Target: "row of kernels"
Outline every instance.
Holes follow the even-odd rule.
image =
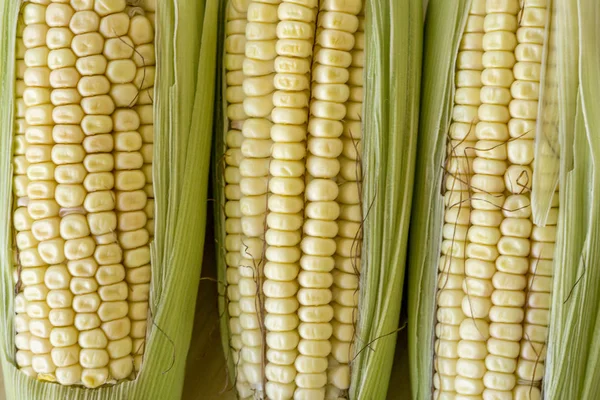
[[[488,165],[481,163],[484,170],[480,173],[488,175],[502,176],[506,169],[506,148],[503,142],[508,139],[507,124],[509,120],[508,104],[512,100],[509,88],[513,81],[512,68],[514,64],[514,58],[513,54],[516,43],[515,32],[517,28],[516,10],[512,1],[505,4],[497,4],[493,2],[487,2],[487,14],[484,23],[484,29],[486,33],[482,36],[482,46],[485,52],[482,58],[482,66],[485,68],[481,77],[483,86],[481,92],[481,105],[478,111],[479,122],[477,132],[477,136],[479,140],[478,147],[480,152],[489,153],[489,157],[483,155],[482,157],[496,161]],[[481,190],[495,193],[504,191],[504,183],[500,181],[494,181],[496,190]]]
[[[308,143],[307,170],[306,203],[304,231],[305,235],[301,244],[304,256],[301,266],[305,273],[298,296],[304,313],[298,313],[302,322],[319,324],[309,332],[300,332],[302,340],[299,346],[300,355],[295,363],[298,370],[296,398],[325,398],[325,388],[328,382],[327,371],[329,354],[342,360],[346,358],[345,352],[350,352],[350,347],[332,337],[333,333],[332,318],[337,317],[343,319],[348,310],[336,304],[330,306],[333,296],[331,288],[335,279],[330,271],[335,267],[336,259],[353,256],[348,245],[349,240],[337,237],[339,229],[336,221],[339,215],[339,206],[335,201],[356,205],[356,184],[348,182],[338,188],[336,176],[340,170],[339,158],[345,146],[340,137],[343,131],[343,120],[347,114],[346,102],[350,95],[349,82],[351,75],[360,83],[363,71],[351,73],[348,69],[351,63],[358,21],[357,16],[362,8],[362,1],[351,1],[340,7],[326,2],[321,4],[316,35],[316,51],[313,66]],[[303,360],[310,360],[312,365],[309,369],[299,367]],[[330,63],[337,64],[347,62],[344,68]],[[330,57],[335,53],[340,57]],[[355,109],[354,114],[361,113]]]
[[[139,151],[143,162],[141,169],[140,179],[137,187],[142,187],[143,192],[145,193],[146,203],[143,209],[146,215],[147,220],[145,226],[146,230],[151,237],[154,232],[154,200],[153,177],[152,171],[154,152],[154,124],[153,101],[152,97],[138,97],[137,104],[134,109],[139,118],[138,130],[139,134],[134,136],[141,137],[142,145]],[[123,160],[127,160],[126,156],[133,156],[134,163],[128,165],[125,163],[115,163],[121,165],[120,169],[138,168],[140,164],[138,155],[134,148],[119,148],[119,154],[124,155]],[[115,130],[115,136],[128,135],[130,132]],[[152,91],[154,88],[154,81],[148,90]],[[123,230],[127,230],[123,224]],[[124,153],[124,151],[129,151],[129,153]]]
[[[232,349],[233,361],[237,367],[238,391],[241,395],[251,389],[239,381],[244,377],[239,374],[241,369],[240,352],[242,348],[241,333],[233,328],[239,327],[239,319],[241,312],[239,287],[240,275],[238,269],[240,264],[241,236],[241,217],[239,189],[239,167],[241,156],[241,146],[243,139],[241,131],[241,125],[246,116],[243,110],[243,102],[244,96],[241,79],[236,82],[227,82],[226,96],[227,106],[227,116],[230,120],[229,129],[226,134],[225,141],[226,150],[224,159],[225,195],[225,229],[226,233],[225,248],[225,255],[227,286],[227,295],[231,334],[230,345]],[[242,67],[237,60],[244,50],[236,48],[245,42],[245,31],[247,23],[245,13],[238,16],[231,16],[229,10],[233,8],[230,2],[228,9],[226,32],[227,37],[225,45],[225,66],[227,75],[242,72]]]
[[[140,252],[129,263],[125,262],[127,274],[124,280],[131,289],[128,294],[129,306],[128,316],[131,321],[130,337],[132,342],[131,355],[112,361],[121,368],[111,371],[112,378],[121,379],[130,374],[134,368],[139,371],[145,346],[149,305],[148,296],[150,277],[150,261],[148,245],[153,227],[153,217],[154,211],[152,181],[153,143],[153,102],[151,93],[154,86],[154,78],[155,65],[153,40],[154,32],[151,22],[145,15],[135,15],[130,22],[129,37],[136,47],[132,58],[141,72],[141,78],[137,75],[132,83],[139,92],[136,99],[135,114],[139,120],[134,130],[122,131],[115,126],[115,135],[125,135],[130,132],[139,132],[143,143],[139,151],[125,147],[120,154],[132,161],[115,165],[115,186],[117,190],[136,192],[143,190],[147,200],[142,208],[132,209],[121,213],[117,221],[118,240],[123,249]],[[132,112],[130,120],[135,121],[136,116]],[[138,161],[141,155],[143,165]],[[134,102],[132,98],[129,107]],[[152,227],[149,231],[148,226]]]
[[[479,94],[481,87],[481,59],[483,54],[479,45],[468,37],[461,41],[457,61],[456,90],[454,102],[452,123],[449,130],[448,161],[446,166],[447,174],[445,186],[446,190],[445,201],[446,209],[443,233],[442,257],[440,264],[440,273],[445,274],[451,274],[457,278],[464,273],[464,268],[455,268],[454,265],[462,265],[461,261],[464,256],[466,233],[469,224],[470,204],[469,181],[472,174],[475,143],[475,128],[477,121],[476,110],[480,103]],[[483,18],[482,13],[475,1],[469,14],[464,34],[479,35],[483,32]]]
[[[16,52],[16,72],[15,95],[15,131],[13,151],[13,166],[14,172],[13,189],[13,193],[17,198],[26,197],[29,180],[27,176],[28,162],[25,155],[27,146],[25,114],[27,105],[37,105],[39,101],[36,96],[29,95],[24,81],[26,68],[24,60],[27,49],[24,44],[22,37],[17,37]],[[39,88],[40,92],[46,93],[47,89]],[[27,101],[25,100],[26,92],[27,94]],[[34,94],[39,91],[35,90]]]
[[[520,178],[516,183],[517,188],[514,192],[529,194],[533,177],[531,168],[526,166],[533,163],[534,155],[534,142],[537,114],[544,28],[546,16],[545,7],[531,7],[527,5],[519,13],[519,29],[517,33],[517,46],[515,50],[516,62],[513,69],[515,80],[511,88],[512,100],[509,107],[513,126],[518,127],[507,147],[508,159],[514,164],[522,166],[518,172]],[[513,369],[517,382],[526,384],[528,388],[533,383],[538,383],[543,377],[545,353],[545,332],[548,324],[547,317],[550,299],[550,280],[540,274],[540,285],[531,282],[537,277],[525,268],[519,268],[523,278],[520,284],[528,297],[522,301],[523,312],[518,316],[521,323],[520,357]],[[531,264],[541,260],[540,256],[552,258],[555,225],[544,228],[533,226],[528,219],[529,238],[527,251]],[[550,252],[538,250],[541,242],[549,242]],[[524,391],[525,385],[517,385],[514,390],[515,396]],[[533,386],[530,390],[530,396],[539,395],[539,389]],[[531,218],[529,209],[529,213],[521,218]],[[514,245],[515,250],[525,246]],[[542,289],[538,293],[536,289]]]
[[[260,240],[253,242],[253,238],[244,237],[241,241],[242,245],[240,265],[238,269],[240,278],[237,287],[237,297],[231,298],[238,301],[240,310],[239,317],[231,319],[230,324],[233,335],[240,335],[240,348],[238,366],[238,382],[247,383],[247,390],[259,390],[262,386],[263,375],[262,370],[263,329],[261,328],[262,310],[261,306],[264,299],[259,293],[257,282],[260,282],[257,273],[259,269],[255,261],[255,253],[248,254],[244,249],[247,244],[251,247],[263,246]],[[235,296],[235,292],[230,293]],[[235,326],[239,324],[239,328]]]
[[[14,172],[13,191],[14,197],[23,198],[27,196],[28,180],[27,176],[28,162],[25,156],[27,142],[25,136],[26,131],[25,118],[25,104],[23,98],[26,89],[24,81],[24,58],[26,51],[22,37],[18,34],[16,47],[17,79],[15,85],[15,133],[13,151],[13,168]],[[18,333],[15,338],[18,356],[16,360],[18,366],[28,375],[34,377],[38,375],[31,366],[30,345],[30,336],[28,322],[29,317],[26,313],[26,300],[23,293],[19,293],[15,299],[15,327]],[[19,207],[15,212],[13,225],[17,229],[15,255],[19,250],[35,246],[35,241],[31,239],[31,223],[25,207]],[[15,280],[15,286],[21,278],[17,276]],[[24,15],[20,14],[18,19],[22,21]],[[18,266],[14,269],[18,276]]]
[[[26,135],[25,110],[26,104],[23,99],[26,88],[24,80],[24,73],[26,69],[24,60],[27,49],[20,33],[18,33],[16,49],[16,85],[15,96],[16,100],[15,109],[15,133],[13,151],[14,178],[13,187],[13,194],[18,198],[23,198],[27,196],[28,179],[27,172],[29,164],[25,156],[27,145]],[[15,297],[15,313],[14,324],[16,333],[15,342],[17,348],[16,357],[17,366],[28,376],[36,377],[37,373],[32,367],[33,354],[31,350],[30,341],[32,335],[29,330],[30,317],[27,312],[27,301],[22,291]],[[26,207],[20,206],[14,211],[13,226],[17,232],[16,239],[16,254],[21,250],[33,247],[37,244],[31,233],[32,222]],[[18,21],[23,21],[24,16],[20,13]],[[23,282],[19,288],[23,290]]]
[[[512,119],[508,126],[527,126],[527,128],[511,133],[512,140],[507,143],[507,157],[512,164],[527,165],[533,163],[534,151],[533,139],[535,136],[535,121],[537,117],[537,102],[539,95],[539,74],[534,71],[535,64],[541,65],[542,57],[542,44],[521,42],[519,37],[517,41],[517,45],[514,52],[516,61],[514,68],[515,80],[511,86],[511,94],[513,99],[509,106]],[[519,24],[526,30],[528,25],[525,20]],[[524,8],[521,13],[528,9]]]
[[[558,192],[553,198],[552,207],[545,227],[534,226],[531,236],[531,253],[529,259],[529,268],[527,272],[526,289],[526,298],[523,321],[523,337],[520,343],[520,352],[515,374],[518,381],[515,391],[523,391],[527,388],[532,387],[533,393],[539,395],[540,391],[538,387],[544,375],[544,364],[546,353],[546,346],[552,283],[552,271],[559,203],[558,198]]]
[[[269,159],[271,155],[271,145],[270,132],[272,124],[268,119],[273,108],[272,96],[274,88],[272,71],[276,55],[275,50],[274,35],[277,19],[276,6],[265,2],[253,1],[247,5],[247,23],[245,27],[245,35],[235,35],[235,40],[239,44],[230,46],[236,50],[236,69],[242,69],[246,76],[242,82],[243,110],[247,117],[242,126],[242,137],[239,160],[240,188],[242,195],[240,202],[242,233],[249,238],[264,238],[266,227],[267,196],[269,184]],[[258,267],[264,261],[261,250],[254,261]],[[257,70],[251,66],[258,65],[266,65],[268,70]],[[239,4],[242,9],[246,6]],[[264,245],[260,248],[265,249]]]
[[[44,24],[46,7],[41,7],[33,12],[31,8],[24,10],[25,25],[24,40],[26,47],[23,78],[25,86],[23,97],[27,100],[25,114],[27,126],[25,136],[27,143],[26,157],[29,164],[27,171],[29,180],[25,195],[39,204],[43,202],[57,208],[54,195],[56,184],[53,179],[51,168],[46,167],[51,160],[52,140],[51,135],[41,135],[37,132],[47,132],[46,126],[52,125],[53,108],[50,102],[51,85],[57,82],[48,69],[47,57],[48,49],[45,45],[45,37],[32,40],[31,34],[34,24]],[[16,243],[21,246],[19,254],[21,267],[32,268],[20,279],[24,287],[23,294],[27,316],[28,348],[32,355],[30,365],[37,374],[45,379],[54,380],[56,366],[51,355],[52,346],[49,339],[52,326],[48,318],[50,309],[46,301],[49,291],[44,285],[44,276],[47,264],[52,262],[61,263],[64,259],[61,242],[55,243],[49,240],[39,241],[31,221],[28,236],[30,240],[26,240],[20,232]],[[76,363],[79,357],[77,353],[72,363]],[[42,136],[45,140],[36,140]],[[25,340],[20,344],[23,348]]]
[[[76,61],[76,66],[82,77],[74,86],[79,92],[81,104],[86,106],[87,120],[80,122],[86,138],[79,139],[85,151],[96,154],[86,156],[84,160],[72,160],[71,168],[73,172],[83,164],[84,174],[76,181],[67,183],[73,190],[77,187],[77,197],[86,199],[71,207],[82,206],[89,215],[80,222],[74,222],[80,219],[78,215],[66,219],[73,221],[68,225],[70,232],[70,241],[84,244],[90,251],[71,258],[73,265],[79,266],[71,272],[75,279],[86,279],[98,288],[99,281],[95,278],[97,271],[109,271],[112,276],[117,267],[109,269],[105,266],[98,266],[98,257],[89,257],[100,254],[101,245],[108,245],[114,243],[115,239],[108,231],[97,232],[105,224],[110,226],[112,221],[116,222],[112,190],[114,186],[114,179],[112,172],[114,162],[111,154],[113,150],[112,125],[107,123],[116,107],[113,98],[109,94],[112,76],[108,69],[105,56],[101,54],[102,47],[109,48],[102,38],[85,30],[78,30],[77,40],[72,40],[72,51],[79,56],[87,56]],[[94,291],[85,298],[87,308],[76,308],[80,337],[86,346],[104,345],[97,349],[95,356],[97,361],[94,365],[83,365],[87,377],[83,379],[84,385],[94,387],[104,384],[108,378],[109,353],[105,350],[108,343],[105,330],[101,328],[100,307],[106,303]],[[102,310],[107,310],[109,315],[116,313],[120,318],[127,314],[127,307],[123,307],[123,303],[119,303],[119,307],[111,307],[108,303]],[[94,51],[82,52],[81,47],[85,42],[93,47],[99,45]],[[101,235],[105,235],[102,242],[96,242],[91,235]],[[96,244],[100,246],[93,250]],[[114,262],[120,263],[120,258]]]
[[[252,394],[252,390],[248,385],[242,370],[243,364],[240,359],[240,351],[242,347],[241,335],[242,331],[240,320],[241,310],[239,305],[240,295],[238,284],[240,280],[241,240],[241,213],[239,203],[240,196],[239,189],[239,184],[228,182],[226,177],[225,188],[225,204],[226,226],[225,253],[225,262],[227,266],[227,298],[229,306],[229,327],[231,336],[230,343],[232,350],[233,361],[237,367],[236,372],[237,377],[236,388],[239,394],[247,396]],[[236,130],[228,131],[226,139],[227,146],[233,148],[238,148],[241,146],[242,136],[240,131]],[[239,86],[241,89],[241,81]]]
[[[274,40],[276,57],[273,67],[275,73],[272,77],[275,90],[273,94],[273,109],[270,115],[273,124],[270,129],[273,148],[269,171],[271,178],[269,184],[270,195],[268,206],[270,217],[267,221],[266,243],[269,247],[266,254],[268,262],[264,271],[267,279],[264,283],[266,316],[268,349],[265,376],[267,380],[266,395],[270,398],[293,398],[297,384],[303,385],[303,381],[294,364],[299,354],[310,350],[302,334],[311,329],[310,324],[298,325],[307,310],[296,297],[300,283],[306,280],[306,275],[299,269],[300,251],[299,245],[302,235],[302,223],[297,219],[304,207],[304,183],[306,148],[306,128],[308,120],[309,90],[309,76],[315,27],[315,4],[308,2],[302,6],[284,0],[278,7],[278,22],[274,30],[263,31],[263,39]],[[305,9],[305,18],[289,13],[289,8]],[[259,31],[255,25],[252,30]],[[256,74],[255,65],[252,69]]]
[[[360,266],[360,252],[362,245],[362,214],[357,216],[348,215],[338,218],[337,240],[341,242],[353,241],[350,254],[337,255],[333,277],[333,298],[334,318],[332,324],[332,353],[329,359],[327,397],[340,396],[350,386],[350,372],[349,363],[352,357],[354,337],[354,327],[358,314],[357,306],[358,302]],[[364,64],[364,26],[364,15],[360,15],[356,19],[352,14],[338,13],[328,13],[320,21],[320,27],[335,29],[337,25],[344,25],[347,32],[356,29],[354,46],[351,54],[350,71],[346,101],[346,113],[343,130],[343,147],[342,156],[338,158],[340,165],[338,179],[350,186],[355,186],[360,195],[362,186],[361,153],[362,128],[361,124],[362,116],[363,88],[362,76]],[[361,199],[357,198],[358,202],[348,202],[345,206],[361,209],[362,205]],[[328,86],[344,88],[346,88],[337,84]],[[330,49],[322,49],[319,51],[327,51]]]
[[[122,263],[125,268],[125,280],[128,290],[127,296],[128,308],[127,318],[124,323],[129,324],[129,328],[125,332],[132,340],[131,354],[133,359],[133,367],[137,373],[141,367],[142,357],[144,352],[147,327],[147,322],[149,314],[149,298],[151,274],[151,267],[150,263],[151,259],[147,235],[144,236],[146,244],[140,247],[124,250]],[[148,201],[143,209],[148,218],[153,217],[153,201]],[[131,370],[124,362],[115,360],[115,362],[122,363],[120,373],[124,375]],[[115,339],[118,340],[123,338],[121,336]]]
[[[145,201],[140,203],[139,206],[117,214],[116,227],[111,226],[111,230],[116,228],[117,234],[115,239],[114,231],[105,233],[102,237],[117,241],[125,251],[141,249],[140,257],[146,260],[131,262],[125,266],[126,276],[118,275],[119,282],[101,286],[100,290],[105,289],[119,289],[119,300],[126,296],[128,308],[127,316],[130,320],[130,331],[126,337],[118,340],[126,340],[128,355],[115,354],[116,358],[111,355],[110,368],[110,376],[117,380],[124,379],[134,371],[139,371],[145,346],[148,311],[148,299],[146,293],[150,280],[150,273],[149,256],[144,258],[150,239],[150,234],[147,228],[147,223],[151,220],[147,212],[148,205],[153,210],[147,199],[149,193],[146,189],[147,178],[148,174],[144,173],[142,162],[149,168],[151,178],[152,144],[143,144],[140,150],[131,149],[115,140],[115,145],[119,145],[119,154],[125,161],[121,163],[115,162],[114,180],[116,189],[125,192],[138,192],[141,200],[142,196]],[[136,133],[141,130],[142,119],[149,126],[152,122],[151,104],[145,104],[145,112],[150,115],[145,116],[144,112],[132,111],[130,119],[136,122],[126,131],[115,130],[114,137],[118,138],[129,133]],[[121,109],[128,112],[133,110]],[[142,98],[138,97],[138,104]],[[137,116],[139,122],[135,121]],[[120,266],[119,271],[124,267]]]
[[[265,298],[259,293],[258,278],[259,268],[255,260],[262,250],[262,241],[244,237],[242,241],[242,246],[248,245],[248,251],[241,250],[242,256],[239,269],[238,297],[233,299],[238,301],[240,311],[238,317],[231,320],[232,330],[233,335],[239,335],[240,345],[238,367],[238,392],[243,396],[245,392],[250,393],[262,390],[263,373],[261,369],[263,365],[263,329],[260,324],[262,317],[262,305]]]
[[[154,147],[154,120],[149,121],[145,118],[141,118],[141,124],[139,128],[139,135],[135,135],[136,143],[138,137],[141,137],[142,144],[141,148],[141,152],[144,162],[142,169],[145,179],[145,185],[144,189],[149,200],[154,198],[153,179],[152,166]],[[155,66],[155,53],[153,43],[146,43],[137,46],[134,55],[134,60],[138,66]],[[154,80],[151,81],[152,85],[146,89],[142,89],[136,101],[136,104],[145,108],[142,114],[148,113],[148,107],[152,107],[154,102],[153,96],[154,88]],[[153,216],[147,215],[146,229],[152,239],[154,232],[154,221]],[[126,150],[133,151],[137,148],[137,143],[135,147],[119,148],[120,151]],[[146,18],[151,21],[152,16],[146,13]],[[122,135],[129,135],[125,133]]]
[[[443,235],[442,256],[440,262],[440,279],[450,274],[457,279],[464,273],[464,267],[460,267],[463,263],[466,235],[470,221],[470,203],[469,182],[472,175],[475,141],[476,108],[479,104],[480,76],[482,68],[479,61],[482,55],[481,48],[471,44],[468,39],[462,41],[457,62],[457,77],[456,84],[457,88],[454,100],[453,117],[449,132],[450,140],[448,145],[445,205],[446,205],[445,222],[443,229]],[[472,34],[479,34],[483,32],[483,17],[477,14],[477,9],[473,7],[468,18],[465,33]],[[454,302],[449,299],[450,303],[437,301],[439,307],[451,307]],[[441,286],[438,296],[447,297],[444,293],[445,286]]]
[[[488,371],[484,376],[485,394],[490,396],[494,394],[508,396],[515,385],[514,373],[516,366],[515,344],[520,342],[523,332],[520,324],[523,318],[522,307],[525,301],[525,280],[523,275],[527,269],[527,256],[529,252],[529,235],[532,228],[528,218],[531,212],[528,197],[523,195],[511,195],[506,198],[502,210],[504,218],[499,227],[502,236],[497,245],[499,255],[495,263],[495,271],[491,277],[491,281],[494,289],[491,296],[492,306],[489,311],[489,318],[491,322],[489,326],[490,339],[488,343],[488,349],[490,353],[486,358],[486,364]]]
[[[26,88],[24,81],[24,58],[26,51],[22,38],[17,36],[16,54],[17,72],[15,88],[15,131],[13,151],[13,193],[16,198],[26,198],[29,180],[27,176],[28,164],[25,154],[27,143],[26,137],[25,110],[26,104],[23,99]],[[29,316],[26,312],[26,300],[22,292],[17,295],[15,302],[15,327],[18,333],[15,338],[15,342],[17,349],[17,365],[28,375],[36,378],[37,374],[31,366],[30,341],[31,335],[28,322]],[[31,223],[26,208],[20,206],[15,213],[15,224],[17,215],[21,215],[21,225],[17,228],[15,254],[26,248],[34,247],[37,243],[31,232]],[[23,286],[22,278],[18,274],[18,266],[15,266],[15,285],[19,284],[21,291]],[[19,14],[19,21],[24,17]],[[19,207],[19,199],[16,203]]]
[[[114,145],[111,126],[106,126],[104,130],[84,131],[86,136],[83,140],[85,153],[89,153],[92,149],[96,159],[106,161],[99,171],[92,168],[89,162],[84,164],[87,173],[83,182],[79,184],[79,196],[86,198],[82,203],[84,208],[88,213],[88,219],[78,223],[69,224],[72,231],[73,240],[88,240],[90,249],[98,245],[94,253],[99,255],[100,246],[109,246],[117,240],[112,233],[116,230],[116,215],[113,202],[114,176],[112,172],[114,165],[113,151]],[[80,82],[75,84],[81,96],[81,104],[89,104],[88,111],[95,110],[94,115],[108,119],[115,110],[115,101],[106,93],[109,82],[104,81],[106,75],[110,76],[107,68],[103,68],[105,60],[98,50],[85,55],[98,58],[80,64],[82,70],[90,69]],[[92,382],[94,386],[104,384],[108,378],[109,355],[106,349],[108,342],[105,331],[98,328],[101,321],[98,311],[102,305],[107,304],[109,311],[113,308],[109,303],[104,303],[95,290],[87,298],[89,309],[76,310],[81,321],[79,337],[83,339],[90,338],[90,343],[102,344],[96,353],[97,364],[84,366],[85,370],[90,368],[99,372],[87,380],[87,386]],[[88,272],[107,267],[99,261],[97,256],[79,263],[80,268],[73,271],[73,276],[78,279],[87,276]],[[95,33],[82,33],[77,36],[83,42],[89,38],[91,43],[98,42],[104,45],[103,38]],[[115,313],[120,317],[126,316],[128,308],[122,303],[108,315]],[[98,289],[98,283],[94,275],[88,278]],[[103,237],[103,241],[97,243],[93,238],[97,236]],[[122,261],[120,257],[112,261],[116,264]],[[77,53],[78,46],[73,46],[73,51]],[[116,273],[115,268],[111,270],[111,275]],[[95,71],[99,66],[102,71]],[[88,313],[79,314],[80,310]],[[114,251],[121,250],[115,246]],[[100,123],[93,126],[99,127]],[[109,229],[103,229],[105,225]]]
[[[537,118],[537,101],[539,94],[539,86],[546,11],[544,7],[534,7],[526,6],[520,10],[518,17],[519,21],[519,27],[516,34],[517,45],[514,51],[516,60],[513,70],[515,80],[511,87],[512,100],[509,106],[510,115],[512,119],[509,123],[509,128],[511,139],[507,144],[507,156],[512,163],[520,166],[514,166],[513,178],[506,177],[507,188],[514,193],[522,193],[530,190],[533,178],[531,168],[527,166],[533,162],[534,152],[535,122]]]
[[[467,380],[476,376],[477,362],[469,359],[458,359],[466,353],[473,335],[468,336],[471,320],[465,318],[465,313],[462,309],[464,301],[463,282],[472,262],[465,262],[468,229],[471,223],[476,221],[471,219],[471,196],[470,183],[473,172],[474,149],[476,142],[477,109],[480,104],[482,60],[483,54],[481,45],[477,39],[483,32],[483,12],[478,9],[478,3],[474,1],[468,17],[464,35],[460,45],[457,61],[456,89],[453,108],[452,123],[450,127],[446,171],[445,220],[442,234],[443,238],[442,253],[439,264],[437,303],[438,307],[437,316],[434,366],[435,370],[434,380],[435,398],[442,399],[456,394],[456,384],[464,386]],[[457,374],[459,364],[464,365],[462,369],[473,373]],[[469,363],[475,363],[474,369]]]
[[[466,232],[462,232],[465,241],[464,254],[464,278],[461,285],[463,293],[460,305],[464,320],[456,319],[460,324],[458,330],[448,334],[458,334],[459,340],[456,345],[456,376],[453,389],[458,395],[479,395],[483,392],[484,384],[482,380],[487,370],[484,361],[488,353],[485,343],[489,336],[489,325],[487,315],[490,305],[490,284],[487,270],[496,258],[491,248],[499,238],[498,228],[488,222],[489,206],[480,207],[481,203],[475,200],[475,194],[501,193],[504,189],[495,177],[498,169],[503,169],[502,157],[497,157],[495,149],[496,143],[484,141],[489,135],[499,129],[495,120],[482,111],[491,100],[499,96],[490,92],[484,78],[490,62],[487,36],[492,34],[488,33],[489,9],[486,13],[474,21],[473,27],[477,26],[480,30],[464,34],[460,46],[466,51],[463,58],[466,65],[477,68],[481,73],[481,87],[475,83],[476,89],[465,94],[470,100],[462,113],[453,113],[465,124],[475,131],[475,156],[472,162],[463,163],[472,175],[470,179],[462,184],[463,190],[470,192],[468,226]],[[440,284],[450,288],[457,287],[459,283],[445,277]],[[470,144],[461,144],[460,150],[467,157],[471,156]],[[456,290],[453,305],[461,298],[460,291]],[[461,220],[460,210],[455,215]],[[449,354],[444,354],[444,358],[451,358]],[[471,138],[471,130],[466,138]],[[461,130],[465,131],[467,126],[463,126]],[[473,97],[478,93],[479,99]],[[449,367],[447,361],[444,366]]]

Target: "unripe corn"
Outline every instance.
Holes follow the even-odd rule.
[[[13,214],[18,260],[15,308],[17,364],[27,375],[64,385],[80,385],[91,388],[135,377],[141,366],[147,325],[150,276],[150,242],[153,233],[152,146],[153,138],[154,30],[142,7],[133,12],[126,1],[33,1],[23,3],[24,31],[17,41],[17,98],[15,147],[13,161],[15,169],[13,190],[17,205]]]

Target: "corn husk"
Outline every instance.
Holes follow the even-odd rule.
[[[443,0],[430,0],[425,23],[424,66],[422,85],[422,98],[418,152],[415,182],[415,193],[409,245],[408,342],[412,399],[429,399],[432,394],[433,366],[433,349],[435,318],[435,298],[437,283],[437,268],[439,260],[444,209],[442,186],[444,172],[442,167],[446,156],[446,140],[450,122],[455,88],[454,83],[456,58],[462,34],[470,6],[470,0],[450,2]]]
[[[363,121],[363,184],[362,199],[364,226],[361,266],[359,309],[354,348],[355,355],[351,365],[351,377],[350,399],[383,399],[387,396],[394,357],[403,294],[408,234],[412,202],[414,170],[416,154],[421,72],[423,4],[420,0],[407,0],[395,1],[374,0],[366,2],[365,10],[366,16],[365,27],[366,49]],[[398,393],[399,398],[406,394]]]
[[[600,238],[600,166],[597,161],[600,154],[600,121],[597,110],[600,99],[600,60],[597,55],[600,44],[600,28],[597,23],[600,13],[600,5],[592,0],[554,2],[547,70],[554,79],[546,81],[547,112],[541,115],[558,114],[550,125],[560,146],[559,151],[545,157],[550,161],[560,165],[560,210],[554,268],[554,274],[544,392],[546,399],[597,399],[600,386],[600,318],[600,294],[598,290],[600,253],[598,245]],[[551,143],[538,143],[538,151],[550,147]],[[550,187],[551,181],[546,177],[549,182],[541,188]]]
[[[9,400],[62,398],[67,399],[180,399],[182,391],[186,358],[192,332],[194,311],[201,266],[205,224],[210,148],[213,118],[214,82],[214,67],[216,51],[216,27],[214,23],[218,10],[219,0],[195,1],[157,1],[157,31],[156,40],[158,73],[154,96],[155,121],[154,160],[153,170],[156,205],[155,216],[155,237],[152,246],[152,274],[149,327],[142,369],[136,379],[92,390],[39,381],[27,377],[16,368],[14,360],[13,299],[14,294],[12,240],[12,140],[14,99],[14,47],[20,5],[18,1],[0,0],[0,33],[3,39],[0,43],[0,98],[0,221],[3,228],[0,234],[0,300],[0,320],[5,321],[0,327],[0,351],[6,396]]]

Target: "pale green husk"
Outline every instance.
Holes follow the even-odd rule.
[[[155,237],[152,246],[152,284],[150,302],[151,316],[142,371],[135,380],[91,390],[38,381],[27,377],[16,369],[14,362],[13,299],[12,269],[13,265],[11,221],[12,207],[12,135],[14,122],[14,63],[5,60],[14,60],[15,37],[20,3],[13,0],[0,0],[0,117],[0,226],[4,227],[0,232],[0,321],[0,354],[7,400],[77,399],[152,400],[180,399],[182,390],[187,353],[191,337],[197,289],[199,283],[206,218],[206,206],[213,116],[217,29],[215,22],[220,1],[157,0],[157,80],[154,97],[155,118],[154,185],[156,203],[155,218]]]
[[[454,92],[455,66],[460,41],[470,7],[470,0],[451,1],[441,0],[430,0],[425,23],[424,66],[421,94],[422,101],[421,108],[417,170],[415,180],[415,194],[409,244],[409,279],[408,310],[409,319],[408,330],[410,374],[412,398],[421,400],[430,399],[432,395],[433,367],[433,350],[435,318],[435,296],[437,284],[437,268],[439,260],[444,209],[442,190],[443,167],[447,149],[446,144],[447,134],[450,124]]]
[[[351,364],[351,376],[350,399],[383,399],[387,396],[393,362],[402,301],[408,237],[413,191],[414,169],[416,158],[422,51],[423,4],[421,0],[366,0],[365,47],[363,127],[363,166],[364,176],[362,198],[364,226],[361,266],[359,309],[354,348],[355,357]],[[405,398],[406,393],[397,393],[398,398]]]
[[[553,162],[560,162],[560,212],[554,268],[554,275],[544,392],[547,399],[597,399],[600,388],[600,294],[598,290],[600,253],[600,120],[598,110],[600,102],[600,60],[597,55],[600,44],[600,4],[594,0],[578,0],[560,1],[554,0],[550,43],[555,43],[548,55],[557,60],[556,82],[546,86],[555,86],[547,95],[552,96],[547,103],[556,105],[549,112],[558,112],[558,125],[556,129],[561,147]]]

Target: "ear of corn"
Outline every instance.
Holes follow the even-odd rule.
[[[0,63],[0,188],[0,219],[8,228],[0,232],[0,320],[0,357],[9,399],[86,398],[168,399],[180,397],[202,255],[208,163],[217,66],[216,214],[222,340],[231,384],[241,399],[377,399],[407,394],[388,389],[403,294],[404,262],[407,252],[411,263],[408,325],[412,396],[417,399],[485,399],[596,398],[599,382],[598,290],[598,167],[600,122],[596,121],[600,76],[596,55],[600,42],[600,6],[593,0],[431,0],[427,20],[423,109],[417,155],[416,124],[420,97],[421,1],[299,0],[162,1],[146,0],[31,0],[24,6],[0,0],[0,59],[16,61]],[[415,213],[411,213],[414,161],[418,162]],[[412,247],[406,247],[410,219]],[[151,31],[159,32],[153,50]],[[141,37],[130,33],[137,23]]]
[[[417,187],[411,240],[426,249],[410,254],[409,341],[413,398],[465,398],[471,396],[487,399],[594,398],[597,390],[596,355],[598,344],[595,334],[598,296],[593,287],[598,278],[589,263],[597,257],[595,246],[597,225],[594,157],[597,149],[594,120],[587,107],[597,101],[598,61],[582,56],[597,45],[598,29],[592,22],[600,10],[595,2],[572,2],[472,0],[458,5],[431,0],[428,14],[421,144],[417,181],[433,183]]]
[[[85,0],[60,1],[38,0],[25,3],[1,1],[0,32],[8,39],[0,44],[0,58],[17,62],[3,62],[0,71],[2,91],[2,141],[0,185],[3,189],[1,218],[4,223],[1,279],[2,359],[5,386],[8,399],[77,398],[116,398],[163,399],[180,397],[201,263],[206,212],[196,206],[207,198],[208,156],[211,134],[217,27],[211,23],[218,15],[218,1],[196,2],[183,6],[177,2]],[[93,259],[78,261],[91,251],[100,265],[94,279]],[[116,193],[113,208],[107,208],[109,193],[113,180]],[[126,276],[127,288],[110,284]],[[85,234],[86,217],[95,241]],[[158,31],[155,54],[152,24]],[[90,153],[78,170],[75,158],[81,159]],[[87,138],[77,134],[80,121]],[[121,250],[127,273],[119,265]],[[110,125],[101,122],[109,115],[113,116]],[[66,256],[68,269],[59,264]],[[115,248],[114,236],[123,248]],[[133,350],[126,352],[125,339]],[[55,239],[59,226],[62,239]],[[13,227],[19,232],[13,240]],[[156,197],[156,204],[145,199]]]
[[[315,1],[255,1],[227,1],[224,19],[220,126],[217,130],[215,180],[218,209],[216,214],[219,276],[226,285],[221,289],[222,337],[228,363],[230,383],[240,398],[300,399],[383,398],[386,394],[391,370],[402,295],[407,232],[412,194],[413,166],[415,159],[422,21],[420,1],[370,2],[329,0]]]

